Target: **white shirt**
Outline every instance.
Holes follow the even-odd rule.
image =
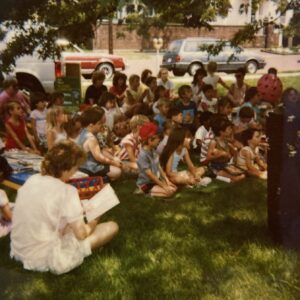
[[[173,90],[175,87],[174,83],[170,80],[169,79],[165,82],[164,82],[159,78],[157,81],[157,86],[163,86],[168,90]]]
[[[101,108],[105,111],[106,125],[109,129],[110,130],[112,130],[114,126],[114,120],[116,113],[117,115],[117,110],[116,108],[108,110],[104,107]]]
[[[217,105],[218,101],[217,98],[212,98],[211,100],[207,99],[204,93],[202,91],[201,93],[201,100],[200,102],[197,110],[200,111],[204,111],[203,106],[206,106],[208,111],[212,112],[213,113],[217,113]]]
[[[207,76],[203,78],[203,82],[206,84],[208,84],[212,85],[215,90],[217,87],[217,83],[219,82],[220,78],[218,75],[214,74],[213,75],[209,74]]]
[[[38,135],[46,136],[46,121],[47,109],[42,110],[44,111],[40,111],[36,109],[32,111],[30,117],[35,120],[36,124],[36,130]]]
[[[62,229],[67,224],[75,221],[82,217],[83,211],[76,188],[56,178],[49,176],[43,176],[39,173],[30,177],[18,191],[13,216],[13,225],[11,235],[11,256],[22,261],[25,269],[32,269],[46,272],[49,268],[49,263],[51,252],[55,246],[59,237],[58,229]]]
[[[201,126],[197,129],[197,130],[195,134],[195,137],[193,141],[193,148],[196,149],[197,147],[197,140],[200,140],[201,142],[201,144],[207,134],[208,132],[208,131],[203,125]]]

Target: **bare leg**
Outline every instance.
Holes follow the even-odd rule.
[[[198,180],[202,179],[201,178],[204,174],[206,170],[204,167],[199,167],[197,168],[196,169],[196,179]]]
[[[176,187],[170,185],[171,189],[168,191],[157,185],[156,185],[151,189],[150,194],[151,196],[158,197],[163,197],[165,198],[173,196],[177,189]]]
[[[218,170],[217,175],[219,175],[225,177],[230,178],[232,182],[237,182],[242,180],[246,177],[245,176],[244,174],[240,175],[232,175],[223,170],[219,171]]]
[[[137,173],[138,171],[138,166],[136,162],[125,161],[121,162],[123,163],[123,168],[122,168],[124,172],[133,173]]]
[[[98,224],[94,230],[89,237],[86,238],[90,241],[91,249],[95,249],[106,244],[107,243],[111,240],[112,240],[114,236],[118,233],[119,229],[118,224],[114,222],[110,221],[111,222],[107,222]]]
[[[107,174],[107,175],[112,181],[116,180],[121,176],[122,172],[120,168],[114,166],[110,166],[110,170]]]
[[[170,177],[170,181],[176,185],[192,185],[196,183],[196,181],[194,177],[190,172],[186,171],[181,171],[171,176]]]

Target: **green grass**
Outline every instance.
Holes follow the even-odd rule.
[[[114,185],[121,203],[104,217],[116,221],[120,224],[120,233],[111,243],[85,260],[84,264],[68,274],[57,276],[47,273],[36,273],[23,270],[20,264],[9,259],[9,238],[0,239],[0,299],[161,299],[300,299],[299,256],[296,252],[289,251],[276,247],[269,238],[266,222],[266,183],[260,180],[248,179],[238,184],[230,184],[214,182],[206,188],[181,190],[170,202],[132,194],[136,184],[133,179],[126,179]]]
[[[0,240],[0,300],[14,299],[82,299],[230,299],[300,299],[300,257],[298,253],[277,247],[271,241],[268,233],[266,221],[266,182],[254,179],[248,179],[238,184],[230,184],[214,182],[206,188],[190,190],[186,189],[179,191],[171,201],[151,198],[132,194],[136,184],[133,179],[127,179],[117,183],[114,187],[122,203],[104,216],[104,220],[115,220],[120,226],[120,233],[111,243],[88,258],[80,267],[65,275],[57,276],[47,273],[36,273],[23,270],[21,265],[9,258],[9,237]],[[292,86],[300,90],[300,81],[298,76],[281,78],[285,87]],[[253,85],[257,82],[248,80],[249,85]],[[9,197],[14,198],[14,193],[10,193]]]

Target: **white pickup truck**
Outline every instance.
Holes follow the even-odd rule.
[[[57,42],[60,46],[64,47],[64,51],[61,54],[61,58],[55,62],[51,59],[42,60],[37,54],[23,56],[17,59],[12,74],[16,76],[18,80],[20,88],[30,91],[38,91],[51,93],[54,89],[54,82],[56,78],[64,75],[64,69],[65,63],[80,63],[82,75],[86,78],[90,78],[94,70],[101,70],[105,73],[107,78],[110,78],[116,70],[125,70],[125,64],[123,58],[119,56],[105,54],[94,52],[86,52],[77,46],[64,39],[58,39]],[[0,43],[0,51],[6,46]]]

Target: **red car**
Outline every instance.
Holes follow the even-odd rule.
[[[100,70],[105,72],[107,78],[111,78],[115,71],[120,71],[125,69],[125,64],[123,58],[119,56],[94,52],[86,52],[76,45],[75,45],[64,39],[57,40],[58,45],[63,47],[63,51],[61,54],[61,58],[62,62],[76,62],[80,63],[81,67],[81,73],[86,79],[91,78],[92,73],[96,70]]]

